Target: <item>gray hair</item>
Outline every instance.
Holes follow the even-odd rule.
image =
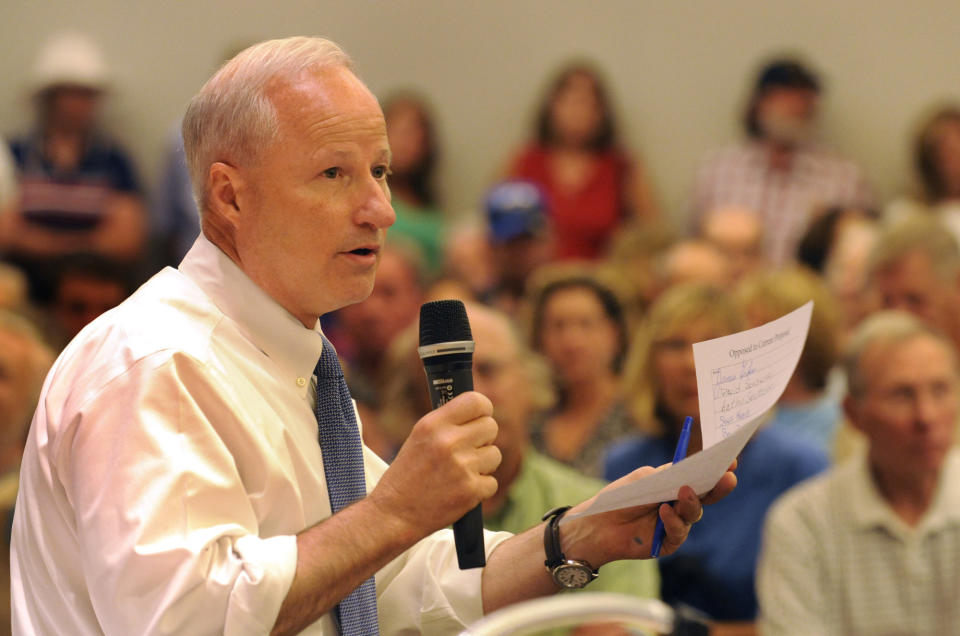
[[[187,163],[196,202],[202,216],[207,202],[205,189],[209,166],[218,161],[228,161],[233,165],[257,160],[260,149],[269,144],[277,133],[279,124],[275,107],[268,96],[269,89],[286,79],[291,79],[308,69],[332,66],[341,66],[353,71],[353,63],[347,54],[334,42],[318,37],[292,37],[261,42],[242,51],[222,66],[189,102],[183,121],[182,130]]]
[[[941,281],[952,282],[960,271],[960,247],[953,235],[940,221],[930,215],[922,214],[914,214],[883,228],[871,253],[869,263],[869,270],[872,275],[891,266],[908,254],[918,252],[927,256],[936,274]]]
[[[930,326],[908,313],[902,311],[886,310],[872,315],[859,326],[851,337],[843,358],[843,364],[846,375],[849,395],[855,399],[861,399],[867,392],[868,388],[864,370],[860,365],[866,351],[878,346],[889,347],[897,346],[919,337],[929,337],[942,344],[952,358],[955,370],[957,366],[956,353],[950,340],[940,331]]]

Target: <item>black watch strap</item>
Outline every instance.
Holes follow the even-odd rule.
[[[545,566],[551,570],[565,562],[566,558],[561,549],[559,535],[559,521],[572,506],[565,506],[552,509],[543,515],[542,519],[548,522],[545,527],[544,532]]]

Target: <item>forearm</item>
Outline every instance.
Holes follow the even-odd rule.
[[[488,613],[510,604],[554,593],[558,589],[546,569],[544,563],[546,558],[543,543],[544,522],[509,539],[498,546],[491,554],[482,575],[482,596],[484,613]]]
[[[297,566],[292,584],[282,604],[272,634],[293,634],[322,617],[365,580],[413,545],[422,537],[397,518],[380,513],[375,503],[369,497],[348,507],[326,520],[300,533],[297,537]]]

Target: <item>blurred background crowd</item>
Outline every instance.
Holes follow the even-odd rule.
[[[450,209],[436,175],[457,170],[446,151],[434,104],[439,86],[410,85],[380,95],[393,157],[389,181],[397,220],[388,235],[373,293],[366,301],[322,318],[323,328],[339,351],[361,416],[365,442],[389,462],[415,421],[431,408],[416,348],[419,304],[437,298],[467,300],[476,345],[475,386],[491,398],[501,430],[500,492],[483,506],[488,527],[515,531],[530,526],[552,506],[578,501],[635,467],[670,462],[682,419],[700,413],[691,344],[765,323],[814,299],[813,321],[801,363],[780,402],[741,456],[739,489],[710,510],[680,552],[658,562],[609,566],[597,582],[604,589],[660,598],[708,618],[717,633],[751,633],[758,609],[755,579],[765,513],[788,488],[866,450],[871,441],[845,415],[848,376],[841,368],[842,353],[865,318],[882,309],[904,310],[960,345],[960,102],[932,101],[915,114],[917,126],[907,141],[910,190],[882,194],[861,164],[839,153],[821,124],[830,71],[802,55],[772,53],[742,69],[740,112],[717,114],[740,119],[739,137],[704,147],[680,210],[665,204],[651,175],[659,157],[627,141],[623,131],[632,113],[613,99],[619,81],[589,56],[558,62],[549,78],[530,78],[531,115],[525,138],[491,140],[503,150],[482,195],[468,211]],[[175,266],[199,233],[177,121],[156,121],[155,127],[172,131],[155,175],[141,173],[104,107],[124,87],[113,82],[112,65],[98,40],[74,30],[53,35],[37,45],[28,73],[29,124],[10,133],[0,153],[0,502],[8,512],[14,500],[19,452],[45,371],[61,348],[89,322],[116,305],[163,266]],[[689,453],[700,450],[699,433],[694,433]]]

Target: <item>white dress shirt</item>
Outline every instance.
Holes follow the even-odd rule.
[[[157,274],[123,304],[94,321],[63,351],[47,378],[24,453],[11,550],[13,628],[21,634],[262,634],[270,631],[293,579],[297,557],[296,534],[331,515],[315,416],[312,373],[323,348],[319,328],[307,329],[250,280],[227,256],[201,236],[177,270],[168,268]],[[450,530],[426,538],[376,574],[381,633],[455,633],[481,616],[480,569],[459,571]],[[364,447],[368,492],[387,467]],[[330,614],[308,627],[305,634],[336,634]],[[487,535],[488,552],[509,534]]]
[[[950,452],[941,472],[939,485],[931,505],[917,526],[911,528],[895,514],[876,488],[863,453],[834,469],[789,491],[772,507],[767,518],[757,580],[761,635],[888,635],[939,636],[960,633],[960,451]]]

